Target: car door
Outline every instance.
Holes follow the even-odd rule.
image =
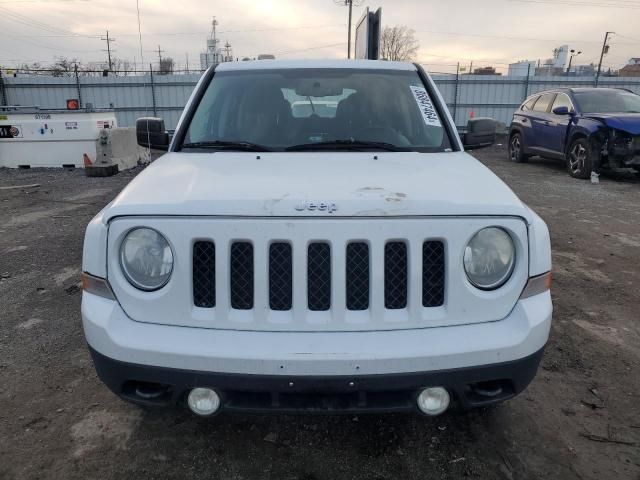
[[[556,95],[555,93],[545,93],[540,96],[534,105],[530,114],[531,126],[533,135],[532,141],[530,144],[531,148],[542,152],[550,150],[549,128],[551,120],[549,112],[551,105],[552,105]]]
[[[574,107],[568,95],[564,93],[558,93],[551,107],[549,115],[549,125],[547,125],[547,131],[549,147],[552,151],[561,155],[564,154],[566,138],[570,122],[572,121],[572,115],[557,115],[552,112],[558,107],[567,107],[570,112],[575,112]]]
[[[524,102],[519,109],[514,112],[512,123],[512,128],[514,128],[521,132],[523,139],[523,144],[526,149],[531,145],[533,145],[533,135],[530,115],[531,115],[533,106],[539,98],[538,96],[533,96]]]

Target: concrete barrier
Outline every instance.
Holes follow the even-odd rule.
[[[136,129],[132,127],[121,128],[105,129],[100,131],[96,144],[96,149],[97,155],[93,165],[98,166],[118,165],[119,170],[125,170],[143,164],[149,163],[150,157],[148,149],[137,146]]]

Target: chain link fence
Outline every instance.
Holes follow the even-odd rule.
[[[203,72],[186,72],[163,74],[154,71],[132,72],[117,76],[102,76],[102,72],[66,72],[58,76],[51,75],[51,71],[42,71],[0,76],[0,100],[3,106],[26,106],[44,109],[65,109],[67,99],[79,99],[81,108],[114,108],[119,126],[134,126],[136,118],[153,115],[164,118],[168,129],[174,129],[185,104]],[[596,85],[596,77],[558,77],[449,74],[434,73],[432,77],[438,86],[459,129],[464,129],[469,118],[490,117],[506,125],[510,123],[513,112],[528,95],[547,89],[565,87],[591,87]],[[600,77],[598,87],[624,88],[640,94],[640,77]]]

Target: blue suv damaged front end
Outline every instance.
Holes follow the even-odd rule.
[[[566,161],[569,174],[577,178],[588,178],[592,171],[630,169],[640,172],[640,96],[625,90],[615,89],[575,88],[540,92],[528,98],[515,113],[510,131],[509,155],[512,161],[526,161],[532,154]]]

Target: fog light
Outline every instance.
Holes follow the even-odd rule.
[[[417,401],[418,408],[424,413],[431,416],[438,415],[446,411],[450,403],[450,396],[446,389],[442,387],[431,387],[423,390],[418,396]]]
[[[188,394],[188,405],[191,411],[196,414],[202,416],[209,416],[216,412],[219,408],[221,403],[219,395],[214,390],[207,388],[195,388]]]

